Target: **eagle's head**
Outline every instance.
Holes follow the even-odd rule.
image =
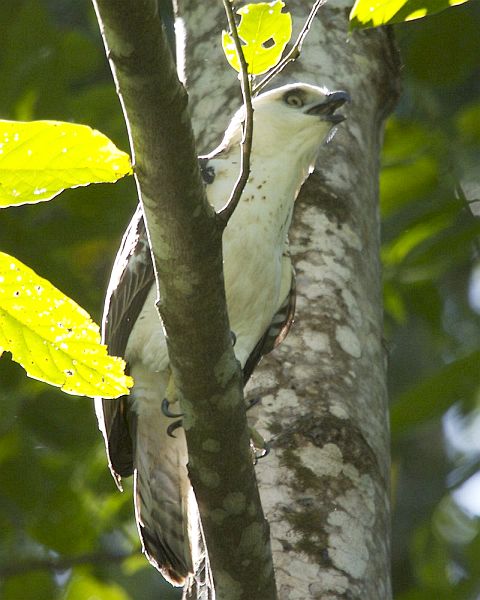
[[[259,95],[253,99],[254,119],[254,150],[256,154],[266,156],[279,153],[282,149],[287,149],[291,153],[300,153],[304,156],[316,156],[319,146],[324,140],[328,141],[332,138],[336,125],[345,119],[343,115],[335,112],[350,99],[348,93],[344,91],[331,92],[326,89],[303,83],[296,83],[283,86]],[[241,124],[244,118],[243,106],[233,118],[226,133],[224,142],[228,140],[229,145],[239,142],[241,135]]]

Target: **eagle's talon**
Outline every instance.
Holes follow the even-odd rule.
[[[175,434],[174,436],[174,431],[180,427],[182,426],[182,421],[183,420],[179,419],[168,426],[166,431],[169,437],[176,438]]]
[[[232,342],[232,346],[235,347],[236,341],[237,340],[236,335],[234,332],[234,331],[231,330],[230,333]]]
[[[249,426],[250,438],[250,442],[254,464],[257,464],[258,460],[267,456],[270,452],[270,444],[264,440],[264,439],[258,432],[255,428]]]
[[[182,417],[185,415],[182,413],[172,413],[170,410],[170,403],[167,398],[164,398],[162,402],[161,409],[163,414],[167,417],[172,418],[177,418]]]
[[[249,399],[247,403],[246,410],[247,411],[249,410],[261,402],[262,398],[260,396],[256,396],[256,397]]]
[[[255,452],[255,465],[258,461],[258,460],[262,459],[269,455],[271,450],[271,446],[270,443],[265,441],[263,446],[259,452]]]

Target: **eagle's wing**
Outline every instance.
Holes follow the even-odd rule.
[[[103,342],[108,345],[109,353],[124,357],[129,336],[154,281],[154,272],[141,207],[138,206],[124,236],[112,270],[112,276],[107,293],[102,331]],[[134,413],[128,409],[128,396],[123,396],[117,399],[96,400],[97,417],[105,438],[110,468],[117,482],[120,483],[120,478],[133,474]],[[289,331],[294,319],[296,291],[295,274],[292,267],[290,289],[284,301],[273,318],[271,323],[250,354],[243,368],[244,384],[248,381],[261,358],[270,352],[283,341]],[[201,165],[205,177],[205,165]]]
[[[273,317],[270,325],[253,349],[248,358],[243,368],[244,385],[247,383],[257,365],[263,356],[269,353],[279,345],[286,337],[293,323],[294,319],[296,300],[296,283],[295,272],[293,266],[289,265],[291,270],[291,277],[290,288],[283,302]],[[290,260],[288,255],[288,262]]]
[[[107,344],[110,355],[125,357],[125,352],[132,329],[141,311],[150,290],[155,281],[153,265],[141,206],[138,205],[123,238],[113,266],[111,277],[107,291],[102,324],[102,342]],[[133,472],[133,446],[135,438],[135,413],[129,410],[129,396],[123,396],[117,399],[95,399],[95,408],[99,426],[105,440],[110,470],[120,488],[121,477],[131,476]],[[213,169],[208,166],[209,157],[199,157],[199,167],[205,183],[211,183],[215,176]]]
[[[154,283],[154,271],[141,206],[138,207],[126,231],[115,261],[109,286],[107,292],[102,329],[102,339],[107,345],[110,354],[124,357],[129,336],[143,306],[149,291]],[[96,399],[95,404],[99,425],[105,439],[110,469],[118,484],[121,477],[133,475],[133,467],[134,413],[128,409],[129,400],[127,395],[116,399]]]

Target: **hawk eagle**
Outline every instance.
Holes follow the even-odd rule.
[[[124,356],[135,382],[131,395],[112,400],[96,399],[97,420],[105,440],[110,469],[120,487],[122,477],[134,476],[135,515],[144,551],[150,562],[174,585],[184,585],[187,579],[202,569],[198,567],[206,558],[197,505],[187,471],[188,453],[183,429],[177,430],[175,437],[169,436],[173,405],[166,407],[164,400],[170,377],[169,361],[164,332],[155,306],[156,290],[153,267],[142,212],[139,206],[126,232],[116,259],[107,293],[103,323],[103,338],[111,354]],[[234,351],[247,380],[261,357],[283,339],[292,323],[295,301],[294,279],[287,238],[295,200],[302,184],[313,168],[321,143],[332,136],[334,126],[345,118],[335,111],[349,99],[343,91],[331,92],[308,84],[291,84],[264,93],[253,99],[254,129],[250,176],[240,201],[224,232],[223,247],[225,286],[230,323],[235,339]],[[218,212],[225,204],[238,177],[244,108],[234,115],[219,147],[210,154],[199,159],[209,201]]]

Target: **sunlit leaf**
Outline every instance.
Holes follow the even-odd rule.
[[[22,365],[30,377],[61,387],[63,391],[77,395],[115,397],[127,393],[132,384],[131,378],[124,375],[125,364],[122,359],[108,356],[106,347],[100,344],[99,328],[85,311],[46,280],[40,277],[16,259],[0,252],[0,350],[10,351],[14,360]]]
[[[466,2],[468,0],[356,0],[351,12],[350,17],[351,28],[359,28],[376,27],[387,24],[396,23],[418,19],[428,15],[434,14],[444,10],[449,7],[458,5]]]
[[[0,207],[40,202],[50,199],[66,188],[84,186],[90,183],[113,182],[132,172],[129,156],[120,150],[102,133],[87,126],[56,121],[39,121],[25,122],[0,120]]]
[[[292,22],[290,13],[281,13],[284,3],[280,0],[268,3],[248,4],[237,11],[241,18],[238,28],[238,35],[244,43],[243,50],[249,73],[256,75],[264,73],[278,63],[285,48],[290,39],[292,31]],[[223,30],[222,39],[222,45],[228,61],[235,70],[240,71],[240,66],[233,38],[229,33]]]

